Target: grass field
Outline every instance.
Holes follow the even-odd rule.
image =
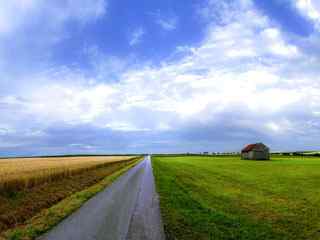
[[[0,160],[0,178],[1,182],[0,195],[0,233],[14,227],[23,224],[31,218],[43,210],[48,208],[64,199],[97,183],[108,176],[117,172],[136,161],[137,157],[128,157],[124,156],[116,157],[111,157],[89,157],[43,158],[12,159]]]
[[[313,240],[320,239],[320,158],[308,157],[273,157],[271,161],[256,161],[242,160],[238,157],[207,157],[203,156],[165,157],[155,157],[153,159],[153,165],[165,228],[168,239],[262,239],[304,239]]]
[[[0,159],[0,191],[11,192],[28,188],[47,182],[51,182],[55,180],[63,178],[106,165],[112,162],[127,160],[133,157],[119,156],[94,156],[90,157],[66,157],[20,158]]]

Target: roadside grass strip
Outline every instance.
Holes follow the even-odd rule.
[[[60,222],[82,206],[85,202],[91,198],[99,192],[103,190],[112,183],[119,177],[131,168],[138,164],[143,158],[141,157],[135,161],[130,163],[119,170],[108,176],[98,183],[86,189],[76,193],[68,197],[57,204],[49,208],[42,211],[38,214],[29,220],[25,224],[9,230],[3,233],[0,237],[1,240],[31,240],[36,238],[50,230]]]

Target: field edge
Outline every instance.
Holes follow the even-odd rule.
[[[32,218],[25,224],[12,229],[7,230],[0,236],[0,240],[30,240],[35,239],[41,235],[47,232],[78,209],[87,201],[113,183],[116,179],[143,160],[143,156],[137,158],[134,160],[112,174],[107,176],[101,181],[79,192],[75,193],[49,208],[42,211],[38,214]]]

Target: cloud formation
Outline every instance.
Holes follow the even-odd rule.
[[[38,0],[14,0],[10,1],[2,1],[0,4],[0,34],[9,34],[26,28],[28,24],[41,23],[41,24],[50,22],[51,28],[61,28],[67,21],[74,20],[84,23],[105,14],[106,10],[106,2],[103,0],[97,0],[91,1],[87,0],[73,1],[59,1],[45,2]]]
[[[0,110],[3,117],[0,121],[0,144],[2,148],[14,147],[22,142],[35,143],[44,142],[54,145],[53,152],[68,146],[74,151],[100,151],[104,148],[127,151],[168,151],[237,150],[244,144],[250,141],[265,141],[276,150],[286,150],[294,148],[316,148],[317,142],[313,140],[320,135],[319,119],[320,115],[320,55],[310,54],[306,46],[320,37],[315,33],[307,39],[285,33],[265,15],[258,10],[251,0],[240,0],[229,3],[218,1],[208,1],[207,5],[200,11],[200,16],[207,24],[205,37],[198,46],[177,46],[176,51],[181,57],[174,59],[163,61],[161,65],[143,64],[122,64],[117,73],[117,81],[101,81],[101,71],[89,77],[82,70],[71,67],[55,68],[48,72],[28,76],[31,83],[14,93],[0,96]],[[110,65],[110,58],[91,52],[92,61],[106,71]],[[132,34],[129,44],[133,46],[139,43],[145,32],[142,28],[137,28]],[[97,17],[102,10],[89,10],[84,13],[72,9],[77,18]],[[60,129],[67,135],[62,137]],[[30,3],[28,9],[34,6]],[[43,149],[48,149],[40,143]],[[64,142],[58,143],[63,138]]]
[[[140,28],[135,29],[131,34],[129,42],[129,45],[132,46],[139,44],[141,42],[142,38],[145,33],[144,29],[140,27]]]
[[[295,2],[296,6],[301,12],[304,15],[314,21],[319,30],[320,26],[320,5],[319,1],[313,0],[296,0]]]
[[[169,31],[175,30],[177,26],[177,19],[175,18],[170,18],[166,19],[162,18],[158,18],[156,22],[161,26],[164,30]]]

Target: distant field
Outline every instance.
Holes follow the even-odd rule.
[[[302,239],[315,240],[320,238],[320,158],[310,157],[273,157],[271,161],[255,161],[241,160],[237,157],[183,156],[185,157],[153,157],[153,165],[157,187],[160,197],[161,209],[168,239],[245,239],[257,239],[261,240],[268,239]]]
[[[20,158],[0,159],[0,191],[14,191],[32,187],[41,183],[48,182],[76,174],[81,172],[100,167],[113,162],[121,161],[129,159],[133,157],[119,156],[92,156],[88,157],[64,157],[30,158]]]

